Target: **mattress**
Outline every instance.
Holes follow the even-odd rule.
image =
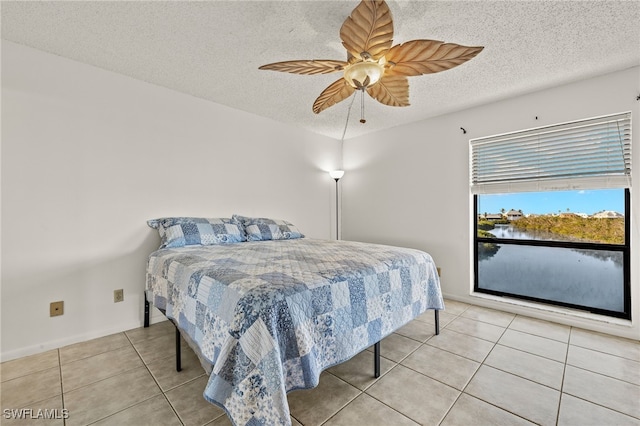
[[[223,408],[234,424],[291,424],[286,395],[288,391],[316,387],[322,370],[347,360],[391,333],[428,309],[444,309],[436,267],[429,254],[413,249],[345,241],[330,241],[302,238],[290,240],[259,241],[207,246],[190,246],[157,250],[149,256],[146,280],[148,299],[178,325],[181,332],[197,345],[199,354],[213,366],[204,394],[205,399]]]

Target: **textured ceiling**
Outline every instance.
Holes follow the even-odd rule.
[[[191,95],[340,139],[352,99],[341,102],[316,116],[311,109],[313,102],[323,89],[338,78],[339,74],[305,76],[257,70],[262,64],[295,59],[347,59],[338,34],[341,24],[358,3],[354,1],[173,1],[169,2],[139,1],[2,2],[2,38]],[[409,78],[411,106],[403,108],[387,107],[365,95],[366,124],[360,124],[360,98],[355,101],[346,134],[348,138],[501,99],[634,66],[640,63],[640,2],[635,1],[388,1],[394,20],[394,44],[424,38],[486,48],[477,57],[458,67],[440,73]]]

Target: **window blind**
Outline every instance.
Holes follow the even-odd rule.
[[[617,188],[631,187],[631,112],[543,127],[522,131],[470,140],[471,191],[476,194],[555,190]]]

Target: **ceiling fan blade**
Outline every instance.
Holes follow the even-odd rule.
[[[464,46],[452,43],[446,43],[434,40],[413,40],[395,46],[390,49],[386,56],[388,63],[385,75],[418,76],[416,75],[435,73],[453,68],[473,58],[482,51],[485,47],[472,47]]]
[[[351,56],[360,59],[367,59],[370,57],[377,60],[383,56],[391,48],[393,35],[393,22],[391,13],[387,4],[382,0],[363,0],[352,12],[351,16],[346,19],[341,28],[340,33],[343,45]]]
[[[269,70],[306,75],[327,74],[343,70],[348,63],[344,61],[334,60],[295,60],[291,61],[286,61],[268,64],[258,67],[262,70]]]
[[[349,97],[356,89],[351,86],[342,78],[340,78],[325,89],[316,100],[313,105],[313,112],[317,114]]]
[[[409,106],[409,83],[407,77],[401,76],[391,76],[385,75],[382,79],[372,86],[367,89],[369,95],[381,103],[387,105],[400,107],[405,106]]]

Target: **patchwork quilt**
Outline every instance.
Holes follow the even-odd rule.
[[[290,425],[290,417],[286,395],[288,391],[316,387],[322,370],[347,360],[391,333],[428,309],[444,309],[436,267],[429,254],[417,250],[347,241],[303,239],[260,241],[208,246],[193,246],[160,249],[149,256],[146,280],[148,299],[165,312],[198,347],[200,353],[213,367],[204,395],[205,399],[224,408],[235,425]]]

